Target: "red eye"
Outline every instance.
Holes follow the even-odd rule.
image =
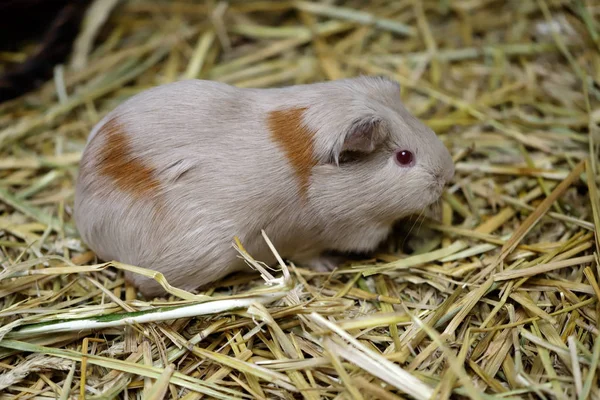
[[[410,165],[413,161],[414,158],[412,152],[411,152],[407,150],[401,150],[397,152],[396,153],[396,161],[397,161],[399,165],[406,166]]]

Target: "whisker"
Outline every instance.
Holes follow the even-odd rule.
[[[411,234],[416,224],[417,223],[420,216],[418,216],[413,223],[407,234],[405,235],[402,244],[403,249],[405,247],[406,241]]]
[[[426,218],[425,214],[424,216],[425,208],[423,208],[417,219],[417,221],[421,220],[419,226],[417,230],[417,235],[418,235],[423,224]]]

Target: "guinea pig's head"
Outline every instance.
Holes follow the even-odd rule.
[[[308,107],[305,112],[304,120],[310,130],[314,130],[314,153],[318,160],[311,172],[309,196],[311,202],[321,214],[329,218],[339,217],[365,221],[391,222],[411,214],[419,213],[438,201],[445,186],[454,177],[454,165],[450,153],[435,133],[410,113],[401,102],[399,86],[396,82],[380,77],[360,77],[352,79],[330,82],[329,90],[323,85],[320,105]]]

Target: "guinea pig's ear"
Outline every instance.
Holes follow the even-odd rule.
[[[368,154],[375,150],[378,145],[385,139],[385,131],[384,122],[381,117],[374,115],[370,115],[355,120],[351,123],[344,135],[341,145],[334,155],[334,162],[339,165],[340,158],[344,159],[344,153],[361,154]]]

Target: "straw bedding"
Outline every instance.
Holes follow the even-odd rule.
[[[55,69],[54,78],[38,90],[0,106],[0,388],[2,399],[91,398],[276,398],[288,399],[513,398],[599,399],[599,239],[600,7],[596,1],[401,0],[296,2],[278,1],[106,1],[96,1],[88,11],[70,63]],[[435,130],[452,152],[458,173],[443,196],[440,219],[414,218],[401,224],[397,234],[370,260],[352,260],[330,274],[316,274],[295,265],[280,263],[280,270],[266,269],[237,243],[236,248],[258,272],[231,276],[196,296],[173,287],[157,276],[173,295],[162,299],[143,299],[123,280],[123,270],[152,274],[134,266],[99,262],[79,239],[72,220],[73,184],[88,131],[104,114],[130,96],[152,86],[185,78],[215,79],[242,87],[271,87],[358,75],[387,75],[402,84],[401,96],[410,110]]]

